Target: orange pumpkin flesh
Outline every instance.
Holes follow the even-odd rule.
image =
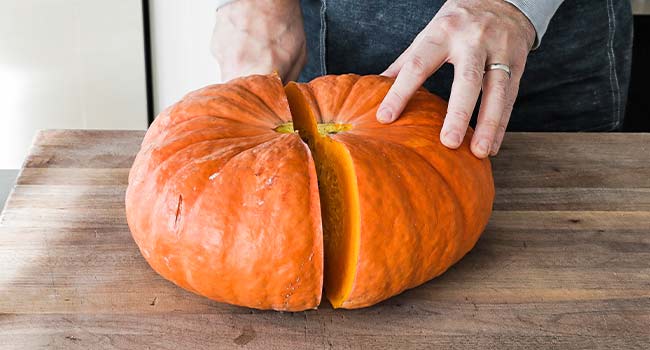
[[[293,118],[294,128],[298,130],[302,138],[307,141],[315,161],[320,192],[321,207],[323,224],[325,267],[324,285],[327,297],[334,307],[340,307],[351,291],[354,279],[359,251],[359,236],[360,224],[358,191],[354,169],[350,155],[344,146],[332,139],[329,135],[351,129],[351,125],[331,123],[327,124],[320,123],[312,111],[315,106],[310,106],[305,98],[306,91],[301,91],[304,87],[290,82],[285,89]]]
[[[393,80],[376,76],[324,76],[306,84],[288,83],[283,94],[278,77],[250,77],[207,88],[191,94],[174,107],[163,113],[149,130],[131,172],[127,197],[127,217],[134,237],[147,261],[162,275],[185,288],[216,300],[257,308],[295,311],[316,307],[320,301],[323,277],[326,295],[334,307],[355,308],[369,306],[421,284],[444,272],[472,248],[490,217],[494,190],[489,161],[476,159],[469,150],[470,131],[459,150],[447,150],[438,139],[446,106],[445,102],[423,90],[417,92],[397,122],[381,126],[373,116]],[[262,197],[267,205],[253,211],[249,206]],[[204,183],[218,173],[219,182],[211,186]],[[277,180],[262,189],[258,181]],[[308,143],[308,150],[294,131]],[[201,193],[193,196],[197,184]],[[206,254],[218,257],[206,261]]]

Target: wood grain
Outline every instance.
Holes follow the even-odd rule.
[[[351,349],[394,348],[506,349],[511,348],[570,349],[650,349],[650,134],[508,134],[507,144],[493,163],[497,193],[493,218],[476,248],[443,276],[371,308],[350,311],[333,309],[324,303],[318,310],[298,313],[263,312],[213,302],[187,292],[162,279],[148,267],[131,238],[125,218],[123,199],[130,165],[144,134],[138,131],[42,131],[37,137],[0,219],[0,345],[1,349],[96,349],[347,348]]]

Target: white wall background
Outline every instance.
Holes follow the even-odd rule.
[[[151,41],[152,41],[154,100],[154,111],[157,115],[161,110],[177,101],[186,93],[204,86],[218,82],[218,66],[210,51],[210,41],[214,24],[214,18],[216,9],[215,0],[150,0]]]
[[[79,128],[144,129],[146,125],[146,95],[141,1],[134,0],[0,0],[0,151],[0,168],[19,168],[36,130],[46,128]]]
[[[631,0],[633,12],[635,14],[642,15],[646,15],[650,14],[650,0]]]

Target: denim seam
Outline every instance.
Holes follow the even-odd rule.
[[[612,122],[614,129],[621,125],[621,113],[620,108],[621,102],[619,81],[618,79],[615,62],[614,45],[614,39],[616,28],[616,23],[614,9],[612,0],[607,0],[608,25],[609,27],[608,50],[608,56],[610,72],[610,84],[612,91],[612,97],[614,109],[614,114]]]
[[[327,75],[326,56],[326,43],[327,25],[326,18],[327,4],[327,0],[321,0],[320,18],[321,26],[320,25],[319,42],[319,53],[320,63],[321,75]]]

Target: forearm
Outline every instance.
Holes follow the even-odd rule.
[[[507,2],[518,8],[530,21],[535,29],[537,34],[533,49],[535,49],[539,46],[551,19],[564,0],[504,0]]]

